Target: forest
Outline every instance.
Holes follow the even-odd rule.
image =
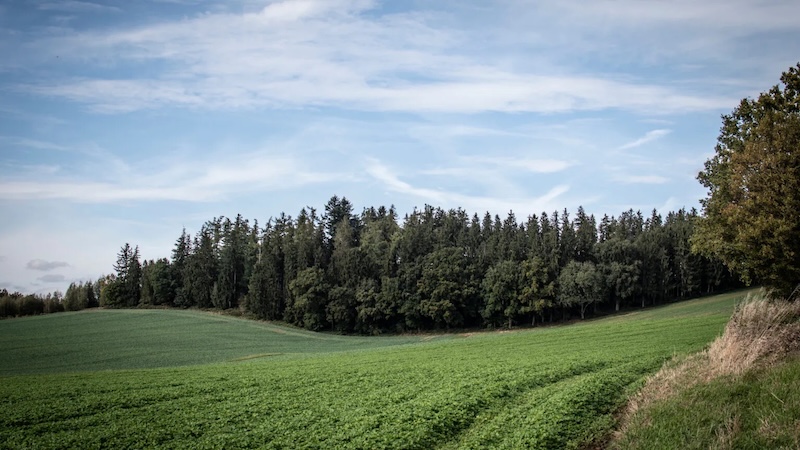
[[[486,213],[482,218],[461,209],[444,210],[427,205],[399,219],[394,207],[364,208],[359,215],[346,197],[332,196],[321,215],[313,208],[303,208],[295,218],[282,213],[262,226],[241,217],[209,219],[193,237],[184,229],[177,239],[170,258],[142,261],[138,248],[125,243],[114,266],[115,273],[91,282],[70,285],[61,303],[68,310],[94,306],[117,307],[158,306],[234,309],[261,319],[282,321],[309,329],[363,334],[476,327],[509,327],[564,320],[636,306],[641,307],[718,292],[741,284],[721,261],[692,252],[690,242],[698,215],[697,210],[671,212],[664,218],[654,210],[648,218],[630,209],[615,217],[604,216],[598,221],[579,207],[573,218],[567,210],[530,216],[521,223],[512,211],[504,219]]]

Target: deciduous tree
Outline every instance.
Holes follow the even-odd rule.
[[[714,156],[705,163],[705,169],[698,176],[699,182],[708,189],[708,197],[702,201],[704,216],[699,220],[693,242],[695,251],[716,256],[747,282],[757,282],[774,289],[780,294],[788,294],[800,281],[800,63],[782,74],[780,83],[755,99],[744,98],[731,113],[722,117],[723,121]]]

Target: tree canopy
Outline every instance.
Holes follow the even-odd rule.
[[[699,220],[692,242],[695,250],[705,255],[718,258],[747,283],[761,283],[779,295],[788,295],[800,282],[800,63],[782,74],[780,84],[763,93],[756,99],[744,99],[730,114],[722,116],[723,122],[715,150],[716,154],[705,163],[705,169],[697,177],[708,190],[708,197],[702,201],[705,216]]]

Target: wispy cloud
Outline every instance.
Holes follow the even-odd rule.
[[[571,162],[557,159],[538,159],[507,157],[463,157],[459,159],[464,164],[451,167],[421,170],[421,173],[431,175],[442,175],[446,176],[455,175],[467,176],[475,180],[479,180],[485,176],[501,176],[501,172],[507,174],[520,172],[545,174],[561,172],[573,165]]]
[[[71,0],[63,0],[56,2],[48,2],[39,4],[37,9],[44,10],[50,10],[70,12],[80,13],[81,12],[119,12],[122,10],[118,7],[83,1]]]
[[[66,277],[64,275],[54,274],[48,274],[38,277],[37,276],[37,280],[47,283],[60,283],[66,281]]]
[[[472,212],[483,212],[487,211],[498,214],[504,214],[512,210],[521,215],[559,209],[564,204],[558,205],[558,201],[563,200],[563,196],[571,188],[563,183],[552,187],[546,192],[538,196],[525,197],[521,196],[515,197],[508,196],[500,197],[462,194],[462,193],[414,186],[407,182],[402,180],[392,171],[378,160],[371,159],[366,166],[366,172],[377,181],[383,184],[387,190],[398,193],[411,196],[430,204],[445,207],[460,207]]]
[[[610,108],[663,113],[715,109],[732,104],[731,98],[676,89],[670,86],[608,75],[557,74],[495,62],[484,54],[476,53],[468,31],[449,26],[447,16],[433,11],[376,15],[364,13],[374,7],[373,2],[354,0],[319,1],[301,0],[272,3],[260,11],[241,14],[213,13],[188,19],[119,30],[88,31],[80,34],[43,39],[31,44],[33,51],[77,61],[95,58],[123,66],[157,62],[157,70],[148,70],[148,77],[102,78],[86,73],[15,86],[18,90],[80,102],[99,112],[116,113],[175,106],[192,109],[231,109],[329,106],[354,110],[435,113],[522,112],[553,113],[600,110]]]
[[[614,178],[616,181],[627,184],[663,184],[667,183],[671,180],[666,177],[658,175],[621,175]]]
[[[667,129],[658,129],[647,132],[644,136],[637,139],[627,143],[623,145],[618,148],[620,150],[626,150],[638,147],[654,141],[659,139],[671,133],[671,130]]]
[[[103,203],[119,201],[151,201],[172,200],[188,202],[206,202],[222,200],[233,194],[251,192],[258,190],[268,191],[294,188],[310,184],[321,183],[344,178],[338,174],[312,169],[292,156],[275,156],[261,151],[249,154],[227,155],[223,164],[211,159],[195,160],[153,161],[132,166],[125,162],[110,166],[115,171],[105,176],[108,181],[85,181],[81,177],[53,179],[49,177],[32,181],[24,174],[16,180],[10,179],[0,181],[0,199],[13,200],[45,200],[58,199],[86,203]]]
[[[69,148],[63,145],[29,138],[9,136],[0,136],[0,142],[4,143],[7,145],[23,147],[41,150],[64,151],[70,150]]]
[[[534,159],[522,157],[472,157],[467,159],[478,164],[491,166],[508,171],[522,171],[534,173],[555,173],[563,171],[574,164],[566,160],[550,159]]]
[[[48,261],[40,259],[35,259],[27,262],[26,267],[27,269],[41,271],[48,271],[60,268],[69,266],[69,264],[65,262],[61,261]]]

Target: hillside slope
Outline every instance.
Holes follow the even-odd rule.
[[[405,345],[366,349],[370,345],[386,345],[380,338],[366,338],[359,351],[287,354],[274,358],[255,358],[186,367],[35,375],[5,377],[0,384],[0,447],[21,448],[90,447],[263,448],[573,448],[604,436],[615,424],[614,413],[642,380],[674,355],[696,352],[721,333],[740,294],[730,294],[575,325],[501,333],[482,333]],[[321,335],[337,342],[351,342],[341,337]],[[149,334],[169,334],[154,328]]]

